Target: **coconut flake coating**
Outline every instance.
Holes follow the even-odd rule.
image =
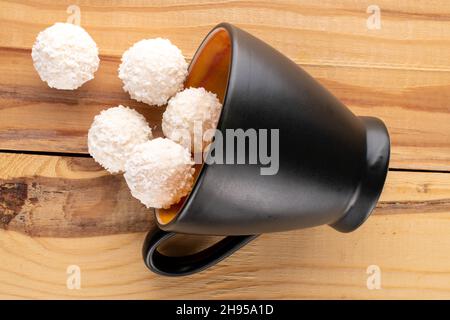
[[[95,117],[88,133],[88,149],[94,160],[111,173],[116,173],[124,171],[125,163],[128,158],[132,155],[133,150],[137,145],[145,142],[152,138],[152,131],[144,117],[133,109],[120,105],[103,111]]]
[[[32,58],[34,66],[42,81],[45,81],[51,88],[72,90],[77,88],[86,82],[92,79],[99,66],[98,49],[95,42],[85,30],[80,26],[68,23],[57,23],[39,33],[33,46],[32,51]]]
[[[168,99],[183,88],[183,83],[187,75],[188,65],[183,56],[181,51],[167,39],[158,38],[142,40],[136,43],[125,52],[122,57],[122,62],[119,68],[119,77],[123,82],[123,89],[130,94],[131,98],[152,105],[160,106],[166,104]]]
[[[156,139],[146,142],[137,146],[125,166],[125,172],[124,176],[133,196],[138,199],[148,208],[168,208],[172,205],[180,201],[182,197],[186,196],[192,188],[194,179],[193,177],[194,173],[193,162],[190,154],[188,150],[180,145],[168,139],[162,138],[156,138]]]
[[[201,151],[212,139],[205,139],[201,141],[203,135],[208,130],[216,128],[218,120],[220,116],[222,105],[215,94],[208,91],[203,88],[189,88],[177,93],[174,97],[169,100],[166,110],[163,114],[162,129],[165,136],[174,141],[194,151]],[[200,133],[201,135],[197,140],[200,144],[194,147],[194,131],[199,132],[197,128],[201,129]]]

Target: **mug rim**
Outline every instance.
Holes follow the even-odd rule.
[[[223,131],[222,125],[224,112],[228,105],[228,99],[227,98],[230,91],[230,86],[233,82],[232,79],[234,67],[236,59],[234,58],[235,54],[236,37],[235,36],[235,28],[229,23],[223,22],[218,24],[208,32],[197,49],[189,65],[188,70],[193,66],[199,53],[200,53],[204,46],[207,42],[208,38],[218,30],[223,29],[227,32],[229,37],[231,50],[227,78],[222,107],[216,129],[217,130]],[[190,205],[195,197],[202,183],[207,169],[211,165],[204,161],[203,160],[192,189],[186,197],[174,217],[168,223],[161,223],[157,211],[158,209],[154,208],[155,219],[158,227],[163,230],[168,230],[182,218],[186,213],[187,209]],[[209,150],[206,157],[210,157],[210,151]]]

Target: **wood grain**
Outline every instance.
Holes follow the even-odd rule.
[[[382,29],[370,31],[366,26],[368,1],[328,0],[317,2],[302,0],[256,1],[167,0],[61,1],[40,0],[20,1],[0,1],[0,258],[0,298],[143,298],[148,299],[275,298],[337,298],[352,299],[431,298],[450,299],[450,177],[450,142],[450,2],[443,0],[430,2],[378,0],[376,4],[381,8]],[[137,40],[159,36],[170,38],[189,60],[205,34],[216,24],[223,21],[234,23],[267,42],[301,65],[357,114],[378,116],[386,122],[392,138],[391,170],[375,212],[361,228],[351,234],[342,234],[326,226],[290,232],[264,235],[215,267],[200,274],[176,279],[157,276],[145,269],[141,256],[141,247],[146,231],[154,227],[153,213],[131,197],[122,177],[109,175],[89,157],[23,154],[17,151],[72,153],[86,155],[86,134],[94,115],[106,107],[122,104],[135,108],[149,120],[157,137],[161,134],[160,121],[163,110],[132,101],[122,90],[117,70],[122,52]],[[94,79],[75,92],[51,90],[41,81],[31,65],[30,49],[38,32],[57,21],[66,21],[66,7],[76,2],[81,8],[81,22],[99,45],[102,63]],[[378,265],[381,270],[381,290],[369,290],[366,285],[368,265]],[[68,290],[66,268],[77,264],[81,269],[81,290]],[[185,249],[192,250],[213,240],[189,237],[182,243]],[[442,172],[415,172],[410,170],[433,170]]]
[[[56,4],[50,1],[0,1],[0,118],[0,149],[14,149],[40,151],[86,153],[86,133],[94,115],[104,108],[121,103],[130,105],[146,115],[158,135],[163,108],[150,107],[132,101],[122,90],[117,74],[120,56],[126,48],[139,39],[160,36],[169,38],[182,49],[187,58],[191,57],[201,40],[210,28],[222,20],[235,23],[269,43],[303,66],[357,114],[378,116],[387,123],[392,139],[392,168],[439,170],[450,170],[450,62],[450,57],[447,53],[450,48],[450,21],[445,17],[450,16],[450,6],[444,1],[437,1],[435,6],[425,6],[413,1],[400,1],[401,4],[384,1],[377,2],[382,11],[382,30],[368,30],[366,25],[368,3],[349,1],[326,1],[318,5],[305,1],[226,1],[212,2],[208,1],[118,2],[114,5],[91,1],[81,1],[82,23],[98,43],[103,58],[95,79],[75,92],[59,91],[47,88],[33,69],[29,51],[38,32],[55,21],[64,21],[67,15],[65,10],[69,2]]]
[[[450,299],[450,259],[448,255],[450,226],[449,211],[433,214],[428,213],[373,215],[359,230],[349,234],[340,234],[327,226],[290,232],[264,235],[208,271],[188,277],[174,279],[155,275],[146,270],[140,254],[144,234],[140,233],[84,238],[31,238],[16,232],[0,230],[0,253],[2,260],[0,271],[0,298],[43,298],[174,299],[253,298],[257,299],[314,298],[352,299],[433,298]],[[81,269],[81,290],[70,290],[66,288],[67,270],[68,265],[78,265]],[[368,290],[366,284],[368,276],[366,272],[369,265],[378,265],[381,270],[381,290]]]
[[[450,227],[450,180],[447,173],[403,172],[389,171],[387,182],[376,211],[361,228],[351,234],[341,234],[326,226],[298,231],[264,235],[212,269],[190,277],[174,279],[153,275],[144,267],[140,252],[144,233],[105,235],[153,228],[153,214],[139,206],[124,189],[122,179],[107,174],[90,159],[18,154],[0,154],[0,189],[12,184],[24,183],[28,191],[24,197],[19,188],[8,200],[0,199],[0,215],[12,210],[18,199],[24,202],[18,213],[6,227],[17,231],[0,230],[0,254],[2,261],[0,268],[0,298],[144,298],[148,299],[165,298],[182,299],[187,298],[333,298],[450,298],[450,258],[448,254]],[[382,270],[382,290],[368,290],[366,284],[366,267],[376,264]],[[78,265],[81,269],[81,290],[71,290],[66,287],[66,270],[69,265]],[[199,238],[191,237],[184,241],[185,246],[193,246]],[[54,237],[30,237],[29,235],[50,235]]]
[[[0,76],[0,116],[2,120],[0,126],[0,149],[17,150],[62,152],[73,153],[87,153],[87,131],[93,121],[93,117],[102,110],[115,105],[122,104],[132,107],[144,115],[152,126],[154,135],[161,136],[160,123],[164,109],[148,106],[129,99],[127,94],[122,90],[120,80],[117,76],[117,60],[103,60],[100,69],[97,73],[98,81],[89,83],[80,90],[72,91],[57,91],[50,88],[40,80],[32,65],[29,51],[0,50],[0,68],[5,68],[3,76]]]
[[[209,0],[99,1],[76,1],[81,10],[81,22],[98,44],[102,55],[119,56],[133,43],[143,38],[162,37],[170,38],[188,58],[192,56],[205,34],[216,24],[225,21],[239,25],[277,48],[298,63],[340,66],[363,66],[378,68],[449,70],[450,57],[446,53],[450,44],[450,4],[444,0],[435,0],[432,5],[416,1],[397,1],[381,0],[376,3],[381,8],[382,24],[381,30],[369,30],[365,24],[369,15],[366,11],[371,2],[350,0],[332,1],[285,0],[269,1],[250,0],[238,1],[227,0],[213,1]],[[30,49],[38,32],[57,21],[66,21],[68,15],[65,9],[75,1],[33,0],[29,1],[0,1],[0,47]]]
[[[0,154],[0,227],[12,230],[16,230],[31,236],[48,236],[69,237],[136,232],[149,230],[153,223],[153,211],[147,209],[131,196],[122,175],[110,175],[105,171],[90,158],[80,158],[10,154]]]
[[[21,232],[33,236],[75,237],[146,231],[154,225],[152,210],[148,210],[132,197],[121,175],[110,175],[90,158],[82,158],[0,153],[0,227]],[[435,213],[450,212],[450,180],[447,174],[400,172],[391,171],[388,175],[386,186],[376,210],[376,214],[383,215],[391,214],[406,215],[418,213]]]
[[[56,91],[47,87],[38,77],[32,66],[29,50],[0,50],[0,70],[4,69],[0,76],[0,149],[82,153],[87,153],[86,135],[94,116],[102,110],[113,105],[122,104],[135,108],[147,118],[153,129],[155,137],[161,135],[161,119],[164,108],[152,107],[131,100],[121,88],[121,83],[116,73],[120,61],[115,58],[103,59],[95,79],[76,91]],[[386,122],[392,139],[391,167],[396,168],[450,170],[450,90],[446,90],[450,83],[450,72],[442,74],[425,71],[408,71],[339,67],[318,67],[310,66],[305,68],[319,80],[358,115],[370,115],[379,117]],[[375,79],[386,79],[381,82]]]

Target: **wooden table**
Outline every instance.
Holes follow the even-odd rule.
[[[443,0],[430,2],[377,0],[381,15],[381,29],[373,28],[370,4],[375,1],[340,0],[306,1],[174,1],[117,1],[107,6],[105,1],[0,1],[0,298],[381,298],[450,298],[450,2]],[[145,231],[154,226],[152,213],[131,197],[122,177],[108,175],[87,155],[86,134],[94,115],[111,105],[126,104],[144,114],[160,136],[160,121],[163,108],[150,107],[131,100],[122,90],[117,71],[122,51],[141,38],[169,37],[189,60],[209,29],[223,20],[234,23],[269,43],[301,65],[346,104],[358,115],[373,115],[385,120],[391,134],[392,150],[390,169],[384,191],[374,214],[360,229],[350,234],[341,234],[326,226],[263,236],[211,270],[193,276],[173,279],[154,275],[145,268],[140,253]],[[40,80],[32,65],[30,49],[38,32],[57,21],[67,21],[66,8],[75,2],[81,9],[81,22],[100,47],[101,64],[95,78],[78,90],[70,92],[51,89]],[[79,266],[81,274],[81,289],[66,284],[72,265]]]

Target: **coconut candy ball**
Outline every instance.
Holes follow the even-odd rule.
[[[119,68],[119,77],[123,82],[123,89],[130,94],[131,98],[152,105],[160,106],[166,104],[168,99],[183,88],[183,83],[187,75],[188,65],[179,49],[168,40],[160,38],[142,40],[136,43],[125,52],[122,57],[122,62]]]
[[[218,120],[220,116],[222,105],[215,94],[208,91],[203,88],[189,88],[177,93],[174,97],[169,100],[166,110],[163,114],[162,129],[165,136],[174,141],[186,147],[191,148],[192,151],[202,151],[205,146],[212,140],[210,139],[204,139],[203,135],[207,130],[216,128]],[[194,131],[198,134],[197,132],[202,135],[197,139],[200,145],[194,146]],[[200,133],[197,128],[201,129]]]
[[[152,131],[144,117],[133,109],[120,105],[103,111],[95,117],[88,133],[88,149],[94,160],[111,173],[116,173],[124,171],[125,163],[127,159],[131,156],[135,146],[145,142],[152,138]]]
[[[95,42],[85,30],[80,26],[68,23],[56,23],[38,34],[32,49],[32,58],[34,66],[42,81],[45,81],[51,88],[73,90],[79,87],[86,82],[94,78],[94,73],[98,70],[99,64],[98,49]]]
[[[189,193],[192,188],[194,179],[194,163],[188,150],[180,145],[166,138],[156,138],[156,139],[146,142],[137,146],[126,163],[124,176],[132,195],[143,203],[148,208],[162,208],[166,209],[178,202]]]

